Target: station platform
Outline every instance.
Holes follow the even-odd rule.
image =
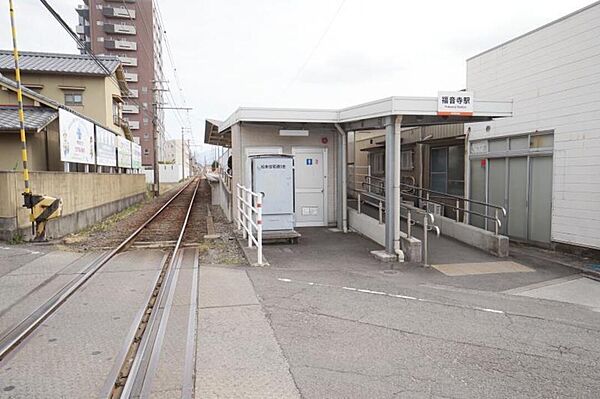
[[[431,284],[446,284],[491,291],[503,291],[526,285],[534,284],[579,273],[578,270],[559,264],[540,261],[521,255],[512,255],[507,258],[499,258],[445,236],[435,237],[429,234],[429,254],[431,267],[425,267],[420,264],[407,262],[382,263],[373,257],[369,252],[383,248],[368,238],[354,232],[344,233],[337,229],[321,228],[298,228],[302,237],[296,245],[265,245],[263,251],[271,267],[322,274],[341,271],[360,273],[377,273],[394,271],[406,282],[411,281],[416,285],[424,283]],[[413,235],[418,238],[422,238],[422,229],[413,225]]]

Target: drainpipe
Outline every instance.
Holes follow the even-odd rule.
[[[401,130],[402,116],[400,115],[395,117],[394,136],[394,188],[393,186],[394,194],[394,237],[394,252],[398,257],[399,262],[404,262],[404,254],[401,249],[400,240],[401,231],[400,224],[400,214],[401,196],[400,192],[401,172]]]
[[[348,230],[347,215],[347,176],[347,146],[346,133],[338,123],[336,123],[335,126],[339,134],[339,138],[340,142],[339,149],[340,150],[339,157],[340,161],[339,164],[341,177],[338,181],[338,192],[341,193],[341,199],[342,215],[341,219],[342,223],[342,229],[345,234]]]

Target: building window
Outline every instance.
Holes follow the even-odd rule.
[[[83,93],[81,92],[66,92],[64,95],[64,99],[65,105],[72,106],[82,106],[83,104]]]
[[[113,123],[116,125],[120,125],[121,120],[122,116],[122,106],[120,102],[114,99],[113,100],[112,104],[113,116]]]
[[[413,170],[414,166],[413,165],[413,151],[409,150],[410,151],[402,151],[401,154],[401,170],[407,170],[405,171]]]
[[[430,172],[430,186],[431,190],[443,193],[447,193],[460,196],[464,196],[464,146],[454,146],[434,148],[431,149]]]

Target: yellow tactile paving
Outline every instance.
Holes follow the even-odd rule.
[[[498,261],[496,262],[457,263],[449,264],[436,264],[431,266],[433,267],[442,273],[449,276],[455,276],[478,275],[482,274],[505,273],[528,272],[533,272],[535,270],[515,262],[509,261]]]

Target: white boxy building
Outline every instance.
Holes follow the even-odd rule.
[[[582,9],[473,57],[467,60],[467,90],[473,91],[476,97],[513,100],[513,117],[494,121],[466,125],[469,143],[469,182],[471,198],[502,205],[508,210],[508,217],[502,231],[513,239],[555,246],[568,245],[600,250],[600,2],[596,2]],[[484,225],[483,221],[473,217],[470,223]]]
[[[239,186],[252,187],[252,159],[257,156],[286,154],[294,159],[294,183],[292,187],[294,202],[293,227],[336,227],[342,231],[355,230],[381,244],[390,257],[402,256],[401,251],[407,252],[406,259],[421,262],[416,249],[421,241],[401,231],[401,213],[406,205],[401,202],[401,191],[402,135],[408,132],[405,128],[424,126],[490,121],[495,118],[511,117],[513,104],[509,101],[473,98],[466,92],[457,92],[455,98],[468,98],[472,108],[470,112],[446,112],[440,109],[440,101],[447,97],[390,97],[341,109],[313,109],[239,108],[224,121],[206,120],[205,143],[228,147],[232,166],[229,174],[221,174],[220,184],[213,184],[213,201],[221,205],[230,218],[237,219],[239,215],[235,189]],[[355,197],[348,195],[348,143],[357,131],[385,131],[385,172],[381,183],[389,189],[378,192],[379,218],[349,207],[347,202]],[[455,221],[454,232],[470,244],[479,246],[480,241],[486,241],[485,249],[506,257],[508,240],[496,234]],[[277,201],[276,196],[262,194],[262,207],[269,207],[269,201]],[[449,227],[444,233],[452,233]]]

